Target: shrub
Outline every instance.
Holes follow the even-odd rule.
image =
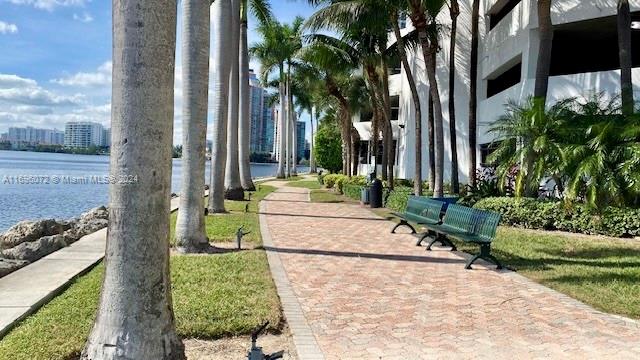
[[[328,188],[330,189],[333,188],[338,178],[339,177],[343,175],[339,174],[329,174],[325,176],[324,175],[323,181],[324,185]]]
[[[341,175],[339,176],[338,176],[335,183],[335,187],[338,191],[338,192],[342,194],[343,192],[343,188],[346,181],[348,181],[349,177],[345,175]]]
[[[640,235],[640,209],[608,207],[599,213],[593,212],[585,205],[579,204],[567,208],[563,202],[555,201],[541,201],[530,198],[524,198],[520,199],[503,197],[481,199],[473,207],[493,211],[502,214],[502,224],[525,228],[568,231],[577,233],[596,234],[618,237],[630,237]]]
[[[324,184],[324,177],[328,175],[327,174],[322,172],[318,174],[318,181],[320,184]]]
[[[367,179],[365,176],[359,175],[358,176],[354,176],[350,178],[349,177],[348,184],[358,185],[363,186],[367,184]]]
[[[355,200],[360,200],[361,198],[361,191],[363,187],[362,185],[348,183],[343,185],[343,193],[345,196]]]
[[[329,122],[321,122],[315,137],[314,154],[319,166],[332,172],[339,172],[342,168],[342,147],[340,131],[336,124]]]
[[[401,187],[399,186],[389,193],[387,199],[385,206],[390,209],[399,212],[403,212],[406,208],[409,196],[413,194],[413,189],[409,187]]]

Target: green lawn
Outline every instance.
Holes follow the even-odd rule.
[[[224,242],[235,241],[235,233],[240,226],[243,226],[245,231],[251,232],[243,238],[243,241],[249,241],[256,245],[261,245],[261,238],[259,225],[258,208],[258,202],[277,188],[259,183],[257,191],[252,193],[251,197],[251,201],[225,201],[226,209],[229,213],[207,216],[205,220],[207,235],[212,242]],[[172,246],[175,244],[174,234],[175,224],[177,217],[177,211],[171,215],[171,229],[172,229],[170,241]],[[245,206],[249,204],[249,212],[245,214]],[[244,197],[248,200],[248,194]]]
[[[271,277],[265,252],[260,249],[216,255],[175,255],[171,257],[171,270],[174,309],[179,336],[187,338],[213,339],[231,335],[245,335],[266,321],[270,321],[272,331],[277,331],[282,321],[279,300]],[[79,278],[65,291],[23,322],[0,341],[0,359],[30,360],[69,359],[79,354],[90,331],[97,305],[104,268],[101,264],[87,274]],[[273,191],[273,187],[261,185],[261,190],[252,196],[251,213],[244,214],[244,202],[228,202],[229,214],[207,217],[207,227],[210,237],[213,233],[218,241],[232,241],[235,237],[236,224],[244,224],[253,231],[252,238],[257,244],[261,243],[258,230],[257,201]]]
[[[348,199],[342,195],[328,190],[321,189],[319,190],[312,190],[310,195],[311,199],[311,202],[322,203],[339,203],[346,202]]]
[[[287,183],[286,186],[293,187],[305,188],[313,190],[321,189],[322,185],[316,180],[304,180],[300,181],[292,181]]]
[[[640,242],[636,240],[628,240],[521,229],[509,227],[500,227],[492,247],[492,253],[505,265],[533,280],[570,296],[603,311],[640,319]],[[477,254],[477,246],[454,241],[460,250]],[[389,216],[389,210],[381,209],[374,212],[384,217]]]

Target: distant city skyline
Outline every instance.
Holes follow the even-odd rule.
[[[66,122],[77,121],[87,121],[99,123],[105,127],[110,127],[112,51],[111,36],[111,1],[26,1],[0,0],[1,7],[0,22],[6,23],[11,31],[0,32],[0,47],[4,50],[0,60],[0,133],[6,133],[10,127],[63,128]],[[279,21],[290,22],[298,15],[308,17],[314,9],[303,1],[271,0],[271,6]],[[174,145],[182,144],[182,101],[181,48],[177,47],[176,52],[175,104]],[[256,20],[249,18],[249,45],[260,40],[255,31]],[[178,42],[181,37],[181,16],[179,13],[177,30]],[[260,64],[253,61],[250,66],[259,72]]]

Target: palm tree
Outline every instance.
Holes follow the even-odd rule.
[[[210,188],[208,208],[210,214],[225,212],[225,207],[224,203],[225,191],[224,183],[227,157],[227,123],[229,99],[229,86],[231,63],[232,59],[228,56],[231,40],[228,35],[232,30],[231,18],[232,14],[231,2],[223,0],[213,2],[214,18],[214,30],[215,37],[213,53],[214,67],[213,91],[215,95],[212,100],[213,132],[213,138],[211,161]]]
[[[297,49],[295,44],[302,42],[293,39],[300,34],[299,28],[302,23],[302,18],[296,18],[292,26],[281,24],[274,20],[258,26],[257,30],[262,36],[262,42],[252,45],[249,52],[259,60],[261,64],[261,79],[263,83],[268,84],[269,75],[273,72],[278,72],[278,88],[279,100],[278,123],[277,127],[279,148],[279,158],[277,174],[278,178],[286,178],[287,145],[286,143],[288,138],[287,103],[288,99],[286,90],[287,78],[287,73],[285,70],[285,65],[290,64],[292,58]]]
[[[310,131],[311,131],[309,163],[310,163],[310,174],[317,174],[317,167],[315,159],[315,145],[314,143],[315,139],[314,116],[316,113],[316,107],[312,106],[311,110],[309,111],[310,117]]]
[[[183,133],[182,163],[183,173],[180,201],[180,205],[177,218],[175,235],[177,250],[183,252],[199,252],[208,248],[209,244],[205,229],[204,212],[204,199],[202,195],[205,179],[205,163],[207,115],[208,107],[210,23],[210,3],[196,0],[182,0],[183,24],[183,39],[182,43],[183,63],[183,117],[182,121]]]
[[[232,27],[232,32],[228,35],[231,39],[231,48],[227,50],[230,54],[232,60],[231,67],[231,73],[229,85],[229,108],[227,128],[227,158],[225,176],[225,199],[232,200],[242,200],[244,197],[244,190],[240,181],[238,141],[239,109],[239,55],[240,35],[240,0],[232,0],[232,15],[231,19]]]
[[[251,130],[250,105],[249,68],[248,42],[247,38],[248,24],[248,0],[242,0],[241,9],[240,48],[240,84],[239,113],[240,111],[238,143],[239,141],[239,159],[240,181],[243,189],[247,191],[251,191],[255,190],[255,185],[253,184],[250,167],[250,152]]]
[[[433,197],[443,197],[444,159],[444,140],[442,110],[442,106],[439,89],[436,76],[436,54],[439,48],[437,37],[438,25],[437,27],[436,18],[444,5],[445,0],[408,0],[411,20],[416,29],[421,47],[426,69],[434,111],[435,172],[435,181],[433,192]]]
[[[239,134],[238,138],[239,148],[239,161],[240,181],[244,190],[249,191],[255,190],[255,186],[252,180],[250,162],[251,124],[250,113],[249,62],[249,57],[247,33],[248,33],[248,14],[249,9],[261,24],[268,24],[271,20],[272,16],[269,4],[264,0],[242,0],[241,4],[240,27],[240,72],[239,125]]]
[[[513,169],[518,169],[515,187],[516,196],[536,196],[541,181],[547,177],[552,178],[558,187],[559,193],[563,192],[563,183],[562,176],[566,161],[563,148],[566,139],[572,137],[567,134],[572,117],[571,106],[573,99],[562,100],[540,114],[535,98],[530,98],[523,106],[513,102],[507,103],[506,114],[494,122],[488,132],[496,134],[499,140],[497,147],[488,160],[493,163],[497,164],[497,173],[500,179],[500,185],[504,188]]]
[[[415,79],[406,53],[405,42],[401,34],[398,22],[399,21],[398,8],[392,10],[391,22],[394,33],[396,39],[398,52],[408,81],[413,101],[415,112],[415,161],[414,184],[414,193],[417,197],[422,195],[422,109]]]
[[[577,104],[576,117],[568,119],[577,130],[567,137],[572,142],[566,149],[568,164],[567,171],[569,178],[567,193],[569,200],[583,199],[589,207],[600,210],[610,205],[619,206],[637,206],[640,198],[640,162],[638,161],[640,152],[640,123],[636,117],[621,115],[620,98],[607,100],[601,95],[597,95],[584,102]]]
[[[548,89],[549,77],[550,72],[553,38],[553,27],[551,19],[551,0],[538,0],[537,5],[538,12],[539,34],[540,41],[539,46],[534,93],[534,97],[539,103],[540,112],[544,111]]]
[[[457,27],[457,20],[460,13],[459,5],[457,0],[450,0],[449,10],[451,19],[451,27],[449,61],[449,99],[448,103],[449,107],[449,130],[450,140],[451,162],[451,183],[453,193],[458,194],[460,190],[458,172],[457,143],[456,115],[455,98],[456,64],[456,49]]]
[[[477,180],[476,177],[477,155],[477,115],[478,61],[479,33],[479,14],[480,0],[473,0],[472,6],[471,25],[471,40],[470,61],[469,110],[468,128],[469,160],[469,167],[468,171],[469,181],[469,185],[471,189],[475,189]]]
[[[184,347],[177,335],[172,307],[169,268],[169,217],[171,178],[175,56],[177,4],[175,0],[114,0],[113,5],[113,57],[112,140],[110,163],[111,174],[118,177],[136,177],[137,184],[113,184],[109,186],[110,195],[108,240],[105,256],[105,272],[96,319],[81,356],[82,359],[185,359]]]
[[[617,23],[618,37],[619,55],[621,71],[621,88],[622,110],[626,115],[632,114],[634,110],[634,98],[632,80],[632,59],[631,24],[631,16],[629,2],[628,0],[618,0],[618,7]]]

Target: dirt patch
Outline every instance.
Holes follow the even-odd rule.
[[[185,347],[187,359],[192,360],[246,360],[248,351],[251,345],[250,336],[244,336],[214,340],[209,340],[187,339],[183,340]],[[298,360],[294,345],[289,331],[279,335],[265,335],[260,337],[257,345],[262,347],[264,352],[268,354],[281,350],[285,351],[284,360]]]

